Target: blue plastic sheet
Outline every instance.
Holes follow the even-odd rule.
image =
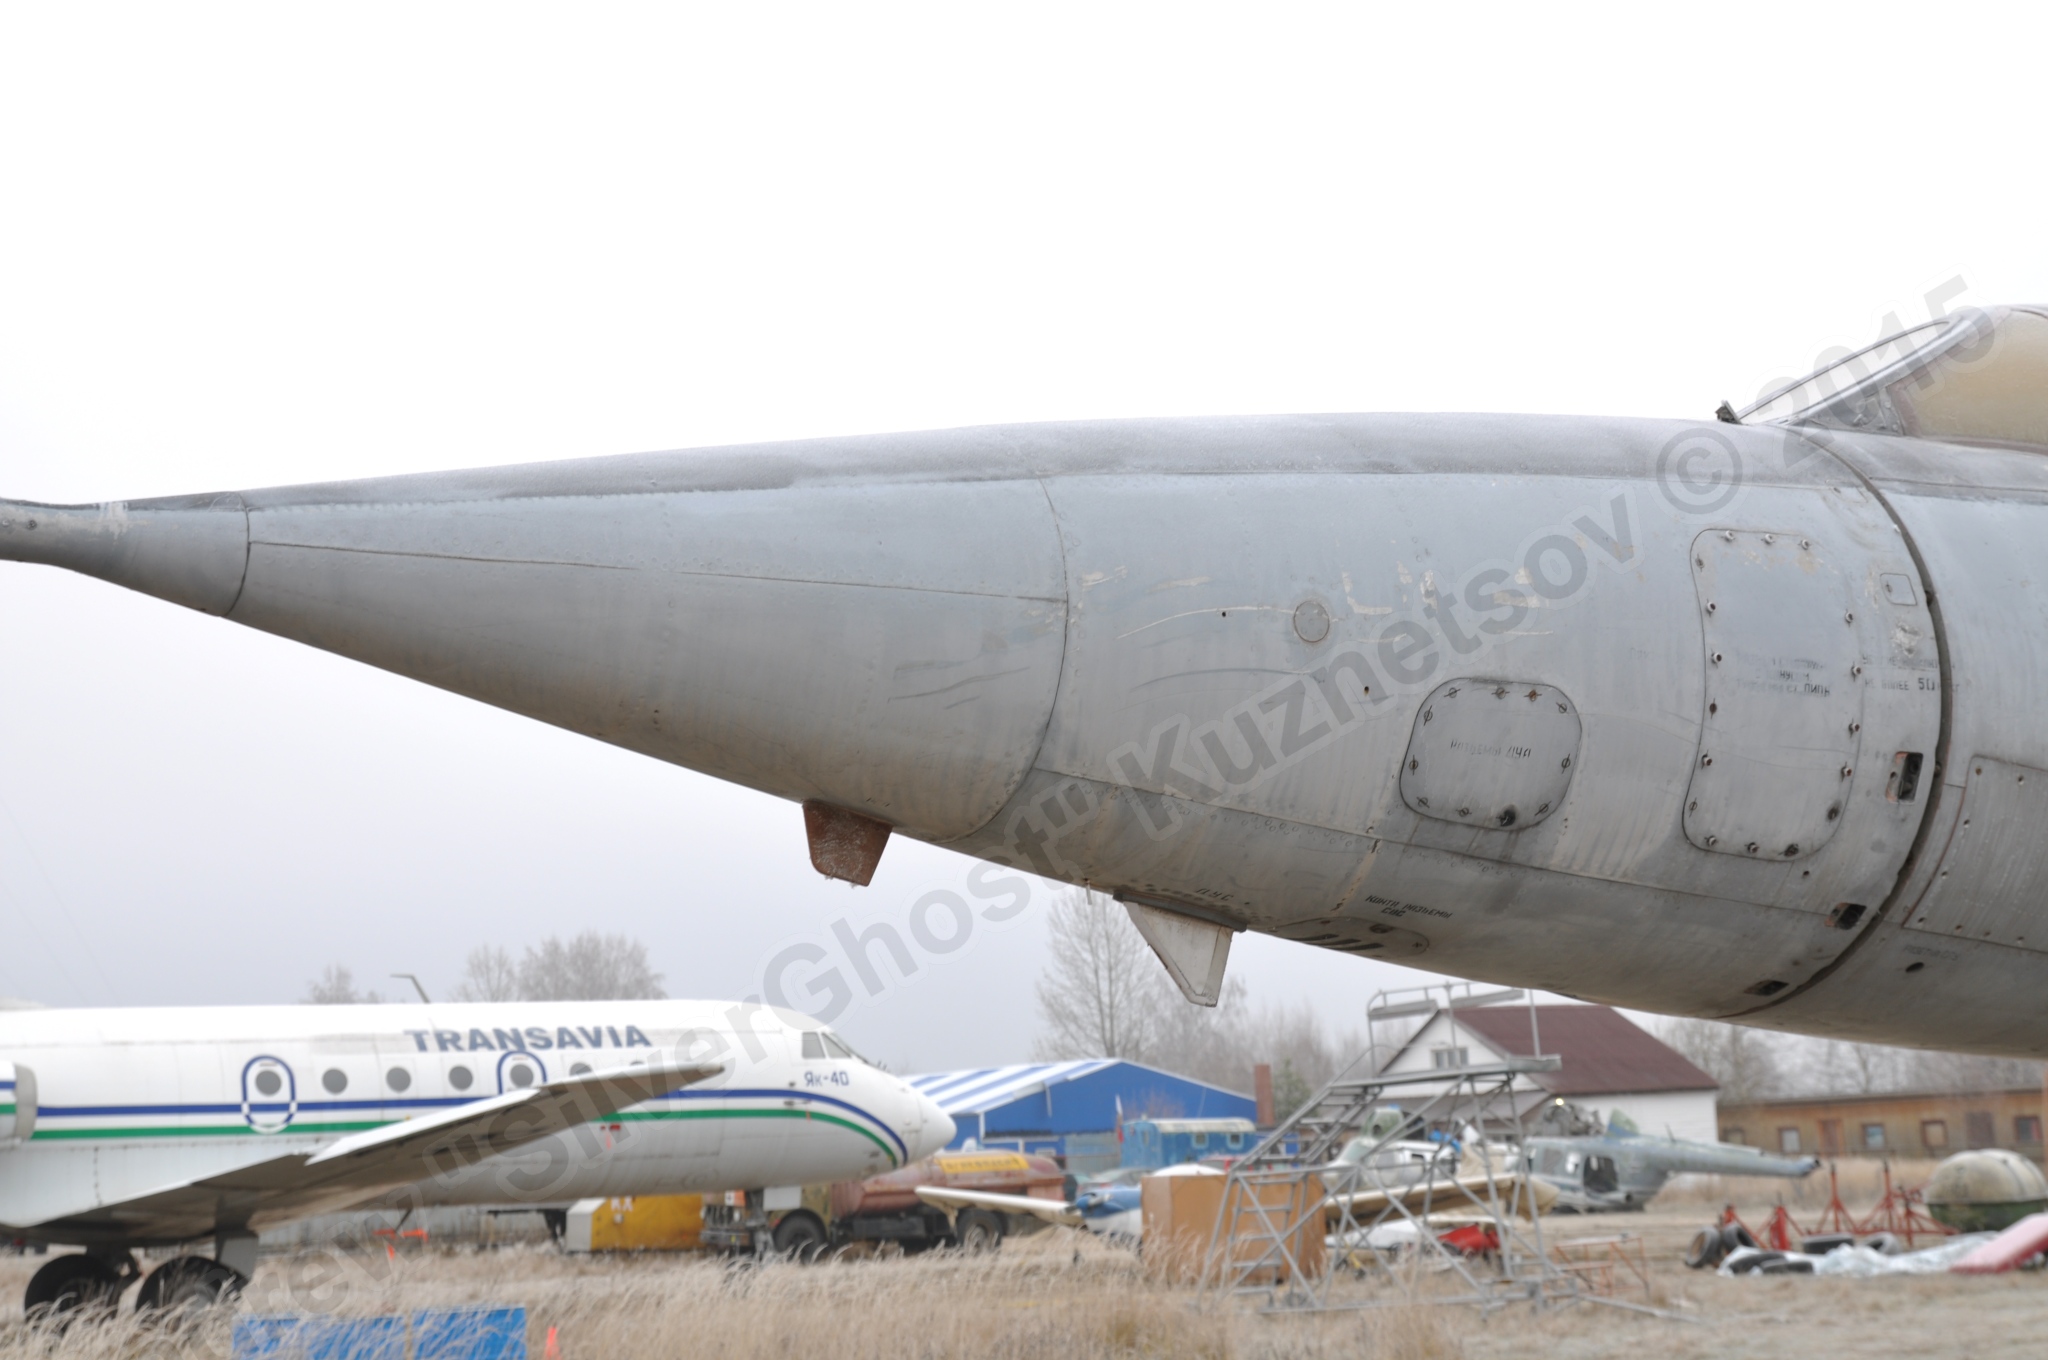
[[[455,1308],[421,1310],[411,1314],[357,1318],[321,1314],[247,1315],[236,1318],[232,1335],[232,1360],[527,1360],[525,1308]]]

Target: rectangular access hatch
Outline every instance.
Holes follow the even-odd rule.
[[[1840,823],[1852,781],[1862,714],[1861,661],[1851,585],[1811,539],[1796,534],[1712,529],[1694,539],[1692,561],[1704,640],[1705,693],[1702,726],[1684,812],[1684,830],[1690,842],[1707,851],[1787,861],[1810,855],[1829,840]]]

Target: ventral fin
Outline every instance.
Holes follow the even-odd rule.
[[[1190,910],[1171,903],[1160,903],[1119,896],[1131,920],[1186,999],[1194,1004],[1213,1008],[1219,1003],[1233,934],[1245,928],[1190,914]]]

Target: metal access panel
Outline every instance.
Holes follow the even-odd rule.
[[[1404,803],[1418,814],[1470,826],[1516,831],[1541,823],[1561,805],[1571,780],[1581,735],[1581,722],[1573,702],[1555,686],[1524,681],[1467,678],[1447,682],[1429,694],[1418,713],[1401,769],[1400,788]]]
[[[1851,585],[1815,540],[1795,534],[1714,529],[1695,538],[1692,561],[1704,640],[1705,680],[1701,735],[1683,816],[1687,839],[1702,849],[1748,857],[1787,860],[1811,855],[1831,838],[1847,805],[1862,711],[1861,661]]]
[[[2048,771],[1979,756],[1968,762],[1964,796],[1956,824],[1934,881],[1906,922],[1913,928],[1952,938],[1991,942],[2036,951],[2048,951],[2048,919],[2043,919],[2041,904],[2048,899]]]

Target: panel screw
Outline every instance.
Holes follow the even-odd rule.
[[[1852,665],[1851,672],[1852,678],[1859,678],[1863,670],[1862,665]]]
[[[1547,812],[1552,804],[1545,802],[1538,807],[1536,815],[1540,816]]]
[[[1706,612],[1713,615],[1717,610],[1717,603],[1709,601],[1706,606]]]
[[[1795,857],[1799,852],[1799,846],[1795,843],[1787,846],[1784,852],[1786,857]]]
[[[1758,843],[1754,842],[1749,842],[1745,848],[1747,853],[1754,854],[1758,852],[1759,848]]]
[[[1853,612],[1845,614],[1845,623],[1853,625],[1855,617]]]
[[[1457,810],[1460,817],[1469,816],[1470,811],[1469,807],[1462,807]]]
[[[1697,800],[1692,800],[1688,805],[1687,812],[1692,812],[1696,811],[1698,805]]]
[[[1423,721],[1425,725],[1433,720],[1433,709],[1426,709],[1423,715]]]
[[[1723,659],[1722,653],[1718,652],[1711,653],[1711,661],[1715,664],[1720,664]]]
[[[1851,721],[1848,726],[1848,731],[1852,736],[1860,732],[1860,722],[1856,721]]]
[[[1710,754],[1702,754],[1700,763],[1704,767],[1712,766],[1713,759]]]
[[[1775,541],[1775,536],[1772,534],[1765,534],[1762,541],[1767,545],[1772,545]]]
[[[1731,542],[1735,541],[1735,535],[1733,531],[1723,531],[1724,541]]]
[[[1411,772],[1417,770],[1419,767],[1419,760],[1415,759],[1411,759],[1408,767]]]
[[[1705,838],[1705,842],[1708,847],[1712,847],[1718,844],[1718,837],[1713,835],[1709,835]]]
[[[1803,538],[1799,540],[1801,549],[1810,549],[1811,545],[1808,539]]]
[[[1844,779],[1851,777],[1853,770],[1852,766],[1845,763],[1841,768],[1840,773],[1840,777]]]
[[[1571,767],[1572,759],[1569,755],[1561,760],[1561,768],[1567,769]]]

